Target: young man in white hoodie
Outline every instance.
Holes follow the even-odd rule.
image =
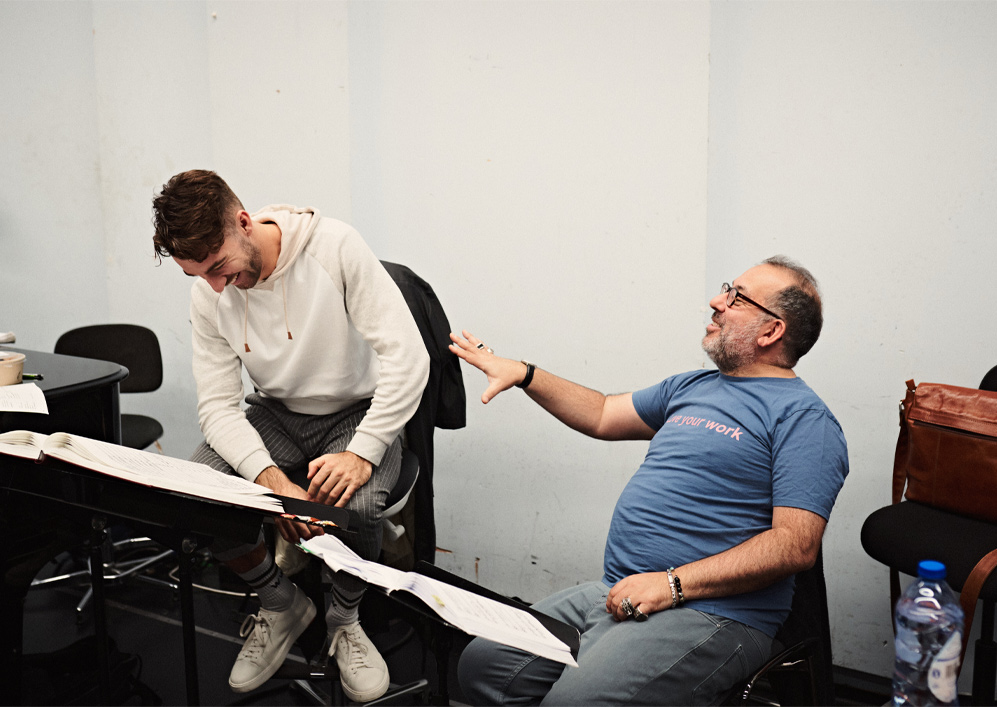
[[[276,204],[250,215],[225,182],[214,171],[194,170],[174,175],[154,200],[156,255],[172,257],[188,276],[199,278],[191,288],[193,371],[197,389],[199,421],[205,440],[192,458],[227,473],[237,473],[280,494],[355,510],[362,520],[358,539],[346,541],[363,557],[376,560],[380,550],[379,517],[400,470],[401,429],[417,409],[428,377],[429,356],[402,294],[356,231],[345,223],[321,217],[317,210]],[[315,616],[313,603],[284,575],[259,536],[258,543],[242,545],[217,539],[212,551],[255,590],[262,604],[258,615],[247,617],[240,635],[249,636],[230,674],[230,685],[237,693],[253,690],[268,680],[283,662],[290,647]],[[378,698],[389,687],[387,666],[357,622],[364,583],[350,575],[336,573],[326,616],[332,654],[339,665],[345,694],[354,702]],[[307,526],[278,520],[279,532],[291,545],[316,533]],[[242,407],[244,366],[256,391]]]

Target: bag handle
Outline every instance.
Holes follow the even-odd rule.
[[[968,645],[969,634],[972,628],[975,610],[977,605],[979,594],[985,582],[997,567],[997,548],[983,557],[974,567],[967,578],[960,595],[960,602],[964,612],[965,620],[965,629],[963,635],[963,644],[959,670],[961,671]]]
[[[906,380],[907,392],[905,398],[900,404],[899,424],[900,430],[896,447],[892,484],[892,504],[901,502],[906,481],[907,473],[907,464],[909,448],[908,415],[913,406],[916,387],[914,379]],[[899,571],[890,569],[890,602],[891,620],[895,634],[895,608],[900,595]]]
[[[894,465],[892,488],[892,504],[901,502],[906,481],[909,446],[908,416],[914,405],[916,385],[913,379],[911,380],[906,381],[907,391],[905,398],[901,403],[899,419],[900,431],[896,447]]]

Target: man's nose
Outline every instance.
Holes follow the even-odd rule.
[[[709,302],[709,306],[714,310],[720,312],[726,309],[726,293],[719,293],[713,298]]]
[[[204,276],[209,283],[209,284],[216,293],[221,293],[226,285],[226,277],[219,275]]]

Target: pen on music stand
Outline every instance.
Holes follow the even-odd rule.
[[[22,380],[44,380],[43,374],[26,373],[22,373]]]

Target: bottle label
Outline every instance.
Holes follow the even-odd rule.
[[[928,685],[931,692],[941,703],[952,703],[956,701],[958,694],[957,681],[962,643],[961,632],[957,631],[951,635],[949,639],[932,661],[928,673]]]

